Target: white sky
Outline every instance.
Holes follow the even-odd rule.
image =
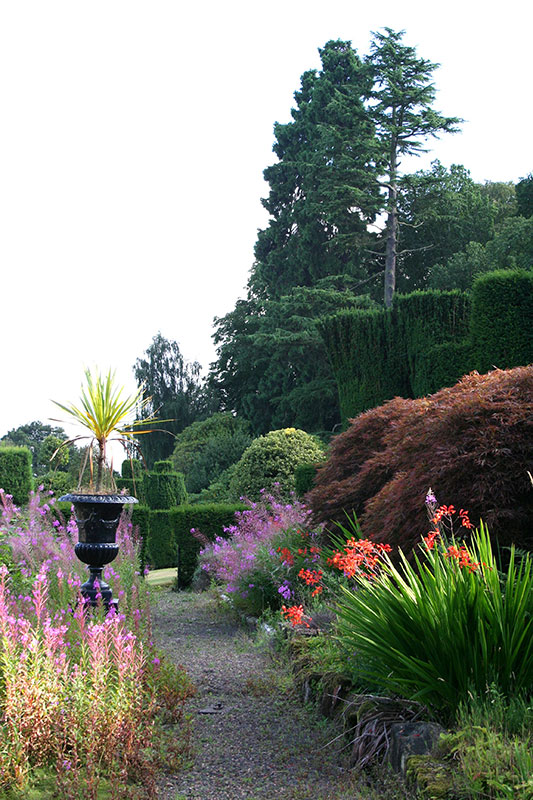
[[[443,3],[383,1],[377,4],[340,0],[213,1],[193,3],[164,0],[0,0],[0,261],[2,269],[0,434],[38,418],[44,423],[58,414],[50,399],[77,402],[84,366],[115,367],[119,380],[134,391],[132,367],[158,332],[178,342],[184,356],[207,367],[214,358],[212,317],[225,315],[244,292],[257,231],[268,222],[259,200],[269,192],[261,173],[273,160],[273,122],[287,121],[302,72],[320,65],[317,49],[330,39],[350,39],[361,55],[368,52],[371,31],[387,26],[406,30],[405,43],[416,46],[420,56],[442,64],[435,74],[438,111],[467,119],[462,133],[433,141],[430,156],[413,164],[412,170],[427,167],[432,158],[466,165],[475,180],[515,181],[532,171],[531,6],[517,0],[496,4],[467,0]]]

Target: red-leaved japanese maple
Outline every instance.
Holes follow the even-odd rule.
[[[399,546],[406,552],[416,546],[428,528],[424,500],[428,487],[432,487],[439,501],[468,509],[474,525],[483,519],[496,539],[503,545],[515,544],[533,550],[531,516],[533,509],[533,491],[528,473],[533,471],[533,365],[509,370],[495,370],[483,375],[471,373],[454,386],[417,400],[396,398],[381,406],[361,414],[351,422],[350,428],[334,440],[329,460],[319,470],[314,489],[306,496],[317,522],[345,521],[345,512],[357,514],[363,535],[373,540]]]

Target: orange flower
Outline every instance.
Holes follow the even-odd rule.
[[[312,585],[317,584],[321,580],[323,573],[320,569],[319,571],[304,569],[302,568],[298,574],[298,577],[302,578],[307,585]]]
[[[428,550],[432,550],[434,546],[435,539],[440,536],[440,532],[437,530],[433,530],[435,531],[430,531],[426,537],[423,537],[425,543]]]
[[[280,561],[287,564],[288,566],[292,566],[294,563],[294,556],[288,548],[284,547],[281,547],[276,551],[280,553]]]
[[[344,554],[340,552],[335,553],[333,557],[328,560],[328,564],[342,570],[347,577],[351,577],[359,573],[365,575],[375,572],[378,566],[381,555],[386,552],[390,552],[392,548],[388,545],[380,544],[376,544],[367,539],[356,540],[353,538],[346,542]]]
[[[286,620],[290,621],[293,627],[295,627],[299,624],[302,624],[309,628],[311,626],[303,619],[304,615],[304,610],[302,605],[297,606],[295,605],[287,608],[284,604],[282,607],[282,612]]]

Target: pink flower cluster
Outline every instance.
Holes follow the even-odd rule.
[[[276,495],[263,493],[261,500],[255,503],[250,503],[250,508],[235,514],[235,524],[223,530],[227,537],[217,537],[214,543],[205,547],[200,554],[200,564],[213,578],[225,584],[228,593],[237,592],[240,578],[252,570],[260,547],[271,543],[280,532],[306,526],[311,513],[303,504],[296,500],[289,504],[280,502]],[[201,534],[193,533],[200,538]]]

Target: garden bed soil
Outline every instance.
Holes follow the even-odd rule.
[[[356,775],[348,769],[349,749],[342,751],[343,740],[329,744],[340,732],[332,722],[320,718],[316,709],[303,706],[295,691],[287,668],[256,646],[250,634],[218,607],[216,597],[210,593],[173,592],[166,588],[154,592],[153,609],[154,640],[173,662],[185,666],[198,691],[187,709],[192,718],[192,735],[193,751],[191,761],[180,774],[161,777],[159,784],[159,797],[163,800],[307,800],[344,800],[385,796],[359,790]]]

